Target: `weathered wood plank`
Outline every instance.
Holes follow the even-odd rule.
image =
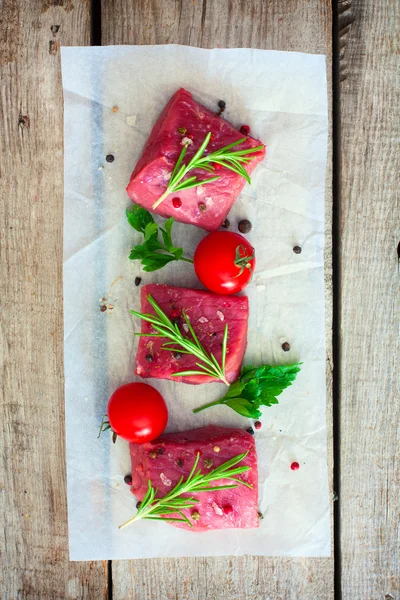
[[[63,137],[63,107],[59,50],[61,44],[88,44],[90,31],[90,3],[83,0],[32,1],[26,0],[5,0],[1,4],[0,41],[0,144],[1,148],[0,175],[1,252],[0,329],[1,398],[0,413],[0,498],[2,526],[0,530],[0,596],[5,600],[23,599],[54,600],[94,598],[99,599],[107,595],[107,574],[103,563],[69,563],[68,550],[64,429],[62,291]]]
[[[255,0],[220,0],[216,2],[177,0],[112,0],[103,3],[102,22],[102,44],[153,44],[176,43],[206,47],[249,47],[322,53],[327,55],[329,79],[331,71],[331,4],[323,0],[291,0],[286,2]],[[333,559],[269,559],[253,557],[237,558],[228,557],[212,559],[174,559],[113,562],[113,600],[241,600],[316,600],[331,600],[333,596]],[[328,420],[330,473],[332,468],[331,457],[332,446],[331,387],[331,322],[332,308],[331,275],[331,159],[328,163],[326,211],[326,274],[328,390]]]
[[[400,81],[399,38],[400,6],[398,2],[378,2],[371,0],[353,0],[354,21],[348,34],[345,51],[347,77],[341,86],[341,208],[340,221],[341,243],[341,361],[340,534],[343,600],[396,599],[400,597],[399,548],[400,449],[399,428],[400,415],[399,338],[400,309],[399,304],[400,279],[397,250],[400,237],[399,175],[400,169]]]

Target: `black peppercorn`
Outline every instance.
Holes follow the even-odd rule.
[[[291,348],[290,344],[288,342],[284,342],[282,345],[282,348],[284,352],[288,352]]]
[[[251,427],[250,427],[247,429],[246,430],[249,434],[254,435],[254,433],[255,433],[253,428]]]
[[[105,305],[101,305],[100,307],[100,311],[103,312],[105,312],[107,310],[107,306]]]
[[[178,352],[173,352],[173,355],[175,359],[179,359],[181,358],[181,354]]]
[[[164,453],[164,452],[163,448],[159,447],[161,448],[158,448],[158,453],[159,455],[163,455]]]
[[[136,277],[135,280],[135,286],[139,286],[142,280],[141,277]]]
[[[153,362],[153,356],[151,354],[147,354],[149,355],[145,355],[147,356],[145,357],[148,362]]]
[[[109,163],[110,163],[114,162],[115,158],[112,154],[108,154],[106,157],[106,161]]]
[[[224,109],[225,109],[226,105],[226,102],[223,100],[219,100],[218,105],[219,108]]]
[[[124,481],[127,485],[131,486],[132,484],[132,476],[129,474],[124,477]]]
[[[297,246],[296,246],[293,248],[293,252],[296,254],[301,254],[302,251],[301,247]]]
[[[241,233],[248,233],[251,231],[252,227],[252,225],[250,221],[246,219],[242,220],[241,220],[238,225],[238,228]]]
[[[183,460],[179,459],[177,461],[177,465],[181,467],[183,466]]]
[[[230,221],[227,219],[226,218],[222,224],[222,227],[225,228],[229,228],[230,224]]]
[[[215,333],[214,331],[212,334],[212,337],[216,337],[217,335],[216,331]]]
[[[136,503],[136,508],[139,509],[142,503],[143,502],[139,501]]]
[[[175,317],[171,318],[171,323],[175,325],[179,325],[180,321],[180,318],[178,317]]]

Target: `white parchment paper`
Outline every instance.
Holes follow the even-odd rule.
[[[247,49],[209,50],[170,45],[132,47],[62,48],[62,67],[65,107],[65,171],[64,286],[67,463],[70,554],[72,560],[86,560],[185,556],[242,555],[328,556],[330,552],[330,517],[326,457],[324,292],[324,193],[328,126],[325,63],[324,56]],[[141,326],[129,313],[130,308],[139,309],[139,289],[133,282],[139,274],[143,283],[156,282],[201,288],[190,264],[172,264],[153,274],[142,273],[138,263],[127,260],[131,247],[141,239],[125,221],[125,208],[131,204],[124,189],[152,127],[168,99],[180,87],[185,87],[202,103],[215,110],[218,99],[227,101],[225,117],[236,125],[249,124],[252,134],[267,144],[267,159],[255,169],[251,187],[247,185],[229,216],[234,231],[240,218],[249,218],[254,225],[249,237],[257,252],[257,273],[246,291],[250,301],[250,321],[246,361],[254,364],[304,361],[298,380],[279,397],[280,404],[264,410],[262,429],[256,433],[259,468],[260,510],[264,513],[259,529],[214,531],[200,534],[181,530],[167,524],[143,521],[121,531],[116,527],[135,512],[135,501],[122,479],[130,470],[128,444],[119,439],[114,446],[108,433],[97,439],[99,425],[111,392],[121,384],[137,379],[133,373],[136,341],[133,335]],[[225,407],[217,407],[193,416],[192,408],[222,396],[221,384],[193,386],[178,383],[147,380],[165,396],[169,410],[168,431],[184,430],[212,423],[248,428],[250,422]],[[191,254],[205,232],[190,225],[174,225],[174,240]],[[288,340],[292,349],[284,354],[281,344]],[[100,312],[103,297],[112,308]],[[301,463],[298,471],[289,469],[293,460]],[[293,254],[294,245],[302,246],[302,254]],[[105,161],[107,153],[116,157],[112,164]]]

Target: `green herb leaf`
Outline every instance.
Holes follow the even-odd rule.
[[[150,223],[154,223],[154,220],[150,213],[139,205],[134,203],[131,209],[126,210],[127,219],[130,225],[137,231],[141,233],[145,232],[146,225]]]
[[[228,406],[234,410],[239,414],[245,417],[256,419],[261,417],[262,415],[261,411],[247,399],[239,397],[237,398],[232,398],[225,400],[224,404]]]
[[[243,367],[239,379],[230,385],[229,389],[225,396],[219,400],[207,404],[198,408],[193,411],[195,413],[199,412],[209,407],[219,405],[226,405],[242,415],[251,418],[258,418],[262,415],[259,409],[262,405],[269,407],[278,403],[277,397],[288,387],[292,384],[300,370],[301,363],[289,365],[264,365],[259,367],[247,366]]]
[[[160,269],[164,267],[168,263],[176,260],[174,256],[158,253],[152,253],[143,258],[142,261],[143,270],[146,272],[152,272]]]
[[[183,375],[192,375],[197,374],[210,376],[220,380],[229,386],[228,382],[225,375],[225,365],[227,349],[226,342],[222,350],[221,367],[213,355],[207,352],[200,342],[184,310],[182,313],[192,339],[183,335],[178,326],[173,324],[154,299],[149,293],[147,299],[154,310],[156,314],[141,313],[131,310],[131,313],[145,321],[151,323],[154,330],[161,336],[167,338],[167,341],[163,344],[162,349],[172,352],[177,351],[187,354],[191,354],[201,362],[195,362],[199,370],[195,370],[171,374],[174,376]],[[225,327],[224,339],[228,340],[228,326]],[[155,337],[151,334],[136,334],[142,336]]]
[[[152,223],[147,223],[146,228],[145,226],[144,237],[145,241],[148,241],[151,237],[157,233],[158,229],[158,224],[154,222]]]
[[[181,510],[194,508],[198,501],[188,494],[216,491],[237,488],[240,484],[252,488],[251,484],[234,476],[239,475],[251,470],[249,465],[236,466],[245,459],[248,453],[239,454],[211,471],[204,473],[197,469],[200,456],[198,452],[191,470],[186,480],[182,477],[171,491],[162,497],[157,497],[157,491],[148,479],[148,488],[145,496],[141,503],[136,515],[118,527],[121,529],[141,519],[185,522],[191,526],[190,520],[183,514]],[[212,481],[223,480],[230,482],[212,486]],[[180,518],[169,515],[181,515]]]
[[[171,234],[172,228],[174,221],[173,217],[169,218],[165,223],[165,229],[159,226],[154,220],[150,213],[140,206],[136,204],[126,211],[127,220],[134,229],[144,235],[144,242],[135,246],[130,253],[129,260],[141,260],[143,270],[147,272],[152,272],[160,269],[170,262],[181,260],[188,262],[193,263],[193,260],[183,256],[184,250],[173,245]],[[161,231],[162,237],[162,243],[159,239],[159,231]]]
[[[211,138],[211,132],[208,132],[204,140],[190,161],[186,165],[183,163],[187,150],[187,143],[183,148],[174,167],[166,190],[153,205],[153,209],[157,208],[164,200],[167,196],[178,191],[192,188],[198,186],[207,184],[219,179],[219,176],[215,176],[208,179],[199,179],[195,176],[186,177],[193,169],[201,169],[214,174],[214,164],[217,163],[225,168],[235,172],[246,179],[247,183],[251,183],[250,177],[243,165],[248,164],[254,157],[250,155],[263,149],[265,145],[261,145],[255,148],[250,148],[242,150],[231,150],[243,142],[247,139],[243,138],[209,154],[205,153],[207,147]]]

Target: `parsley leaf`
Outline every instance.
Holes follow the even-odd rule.
[[[183,256],[184,250],[173,245],[171,234],[172,228],[174,221],[173,217],[169,218],[165,223],[163,228],[156,223],[150,213],[139,205],[135,203],[131,209],[127,209],[126,214],[127,219],[132,228],[143,234],[144,238],[143,243],[135,245],[129,256],[130,260],[141,260],[142,266],[144,271],[149,272],[155,271],[160,269],[170,262],[181,260],[192,263],[192,260]],[[161,231],[162,239],[162,243],[159,238],[159,231]]]
[[[150,223],[154,223],[154,220],[150,213],[141,207],[140,205],[134,204],[131,209],[127,209],[126,212],[127,219],[130,225],[137,231],[143,233],[145,232],[146,225]]]
[[[197,408],[193,412],[197,413],[211,406],[220,405],[227,405],[241,415],[250,418],[259,418],[262,414],[260,410],[261,405],[269,407],[278,403],[277,397],[288,387],[292,384],[300,370],[301,363],[289,365],[264,365],[259,367],[247,366],[243,367],[239,379],[230,385],[228,391],[224,397],[218,400]]]

